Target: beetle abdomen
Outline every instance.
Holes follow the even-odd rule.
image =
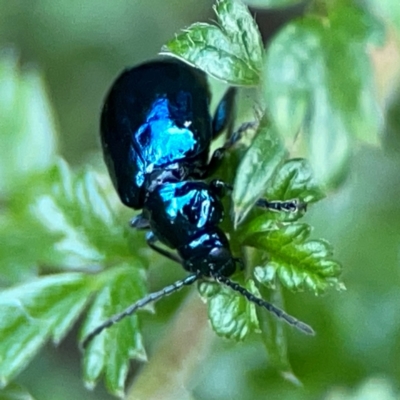
[[[146,189],[146,176],[158,168],[164,168],[182,160],[188,163],[204,162],[204,158],[208,153],[212,136],[211,117],[209,113],[210,94],[204,73],[175,60],[163,60],[146,63],[122,73],[113,86],[107,97],[103,110],[101,121],[101,137],[104,156],[113,182],[123,203],[137,209],[142,208]]]

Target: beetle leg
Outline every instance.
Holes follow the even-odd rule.
[[[130,226],[133,228],[140,230],[143,230],[150,229],[150,224],[148,219],[143,216],[143,214],[140,214],[136,216],[130,221]]]
[[[225,196],[227,194],[232,192],[233,190],[233,186],[224,182],[224,181],[218,179],[214,179],[209,184],[211,189],[217,196],[221,198]]]
[[[234,261],[239,265],[240,271],[244,271],[245,269],[245,265],[243,259],[239,258],[234,258]]]
[[[182,265],[182,261],[179,256],[160,247],[156,243],[158,240],[157,236],[151,231],[146,234],[146,241],[150,248],[151,248],[160,254],[175,262],[176,262]],[[148,219],[141,214],[139,214],[130,221],[130,226],[139,230],[146,230],[150,229],[150,224]]]
[[[244,132],[250,129],[256,129],[259,123],[256,120],[251,122],[243,123],[229,138],[222,147],[216,149],[212,155],[210,160],[208,164],[204,168],[200,177],[204,178],[213,174],[217,169],[220,165],[225,153],[233,147],[241,138]]]
[[[146,234],[146,241],[150,248],[169,259],[182,265],[182,259],[177,255],[158,246],[156,243],[158,240],[157,236],[152,232],[151,231]]]
[[[307,203],[300,202],[296,199],[284,201],[274,200],[276,201],[270,201],[266,199],[260,199],[256,201],[256,206],[267,209],[271,211],[284,212],[288,212],[292,213],[300,211],[307,211]]]
[[[231,129],[234,120],[235,108],[235,99],[237,91],[235,87],[230,87],[226,92],[218,105],[214,115],[212,123],[212,127],[213,139],[217,138],[225,129]]]
[[[254,204],[258,207],[278,212],[290,212],[292,213],[300,211],[307,211],[307,203],[301,202],[297,199],[288,200],[284,201],[278,200],[270,201],[264,198],[261,198]],[[210,182],[210,187],[216,195],[220,198],[233,191],[233,186],[224,182],[223,180],[215,179]]]

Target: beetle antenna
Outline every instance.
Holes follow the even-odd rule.
[[[308,325],[292,316],[286,313],[286,312],[270,303],[254,295],[246,289],[237,283],[232,281],[226,277],[219,275],[213,275],[216,281],[225,285],[229,287],[234,291],[238,292],[248,300],[256,304],[257,305],[266,309],[270,312],[290,325],[296,328],[306,334],[315,335],[315,331]]]
[[[181,280],[175,282],[156,292],[151,293],[143,298],[132,304],[119,314],[116,314],[107,320],[92,331],[86,336],[82,343],[82,347],[86,348],[91,341],[99,334],[105,329],[110,327],[125,318],[135,313],[138,309],[142,308],[148,304],[157,301],[163,297],[167,296],[181,289],[185,286],[188,286],[192,284],[200,278],[201,274],[197,273],[188,276]]]

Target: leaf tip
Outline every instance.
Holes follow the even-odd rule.
[[[142,349],[129,352],[129,357],[132,359],[134,359],[140,362],[146,362],[148,361],[148,357],[146,352],[144,348],[142,348]]]
[[[299,387],[303,387],[303,384],[293,372],[294,371],[288,370],[283,370],[279,372],[281,373],[279,374],[283,377],[282,378],[291,383],[295,386]]]
[[[249,210],[250,209],[245,209],[245,208],[239,205],[234,205],[232,213],[233,217],[232,217],[234,229],[238,229],[237,228],[244,220]]]
[[[93,380],[85,380],[84,383],[85,388],[88,390],[93,391],[96,385],[96,382]]]
[[[123,389],[117,388],[113,390],[112,391],[111,393],[117,397],[121,399],[125,399],[125,393]]]

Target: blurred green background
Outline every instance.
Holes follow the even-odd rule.
[[[220,339],[203,327],[205,342],[201,345],[193,343],[198,359],[190,372],[171,383],[188,387],[198,400],[253,399],[400,399],[400,156],[400,92],[397,88],[396,72],[399,62],[396,37],[391,36],[387,50],[374,53],[378,86],[386,123],[381,133],[382,147],[360,145],[355,151],[347,178],[337,190],[312,208],[306,218],[315,228],[315,237],[324,237],[334,245],[336,259],[342,261],[347,292],[331,292],[320,298],[307,294],[286,294],[287,310],[313,326],[317,333],[315,338],[305,337],[295,331],[289,331],[288,350],[294,373],[304,386],[297,386],[282,377],[270,367],[264,348],[256,337],[239,344]],[[0,48],[17,52],[23,68],[36,68],[41,71],[53,106],[61,153],[73,165],[89,163],[100,165],[98,130],[99,111],[106,91],[117,74],[124,68],[155,56],[163,44],[180,29],[194,22],[212,20],[212,2],[208,0],[152,0],[142,1],[114,0],[69,0],[0,0]],[[49,344],[17,380],[37,399],[111,399],[100,383],[94,391],[86,391],[81,380],[80,355],[76,341],[76,330],[57,348]],[[145,315],[143,319],[145,342],[150,361],[144,368],[151,371],[157,355],[160,338],[178,342],[169,345],[191,349],[191,337],[169,333],[174,323],[173,314],[186,293],[180,293],[157,304],[157,315]],[[156,289],[182,275],[180,270],[164,266],[158,256],[152,256],[149,287]],[[257,11],[265,39],[282,23],[302,8],[265,13]],[[195,295],[191,300],[200,314],[205,312]],[[144,365],[133,363],[132,378]],[[175,391],[166,389],[165,399],[182,397],[170,395]],[[164,367],[168,370],[168,358]]]

